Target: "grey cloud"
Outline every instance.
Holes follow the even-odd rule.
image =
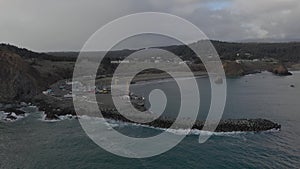
[[[157,0],[74,0],[29,0],[25,1],[21,0],[0,0],[0,41],[11,43],[24,47],[39,51],[60,50],[79,50],[87,39],[99,28],[112,20],[122,16],[138,12],[147,12],[151,11],[171,13],[187,19],[196,25],[212,39],[228,40],[232,41],[237,40],[266,38],[299,39],[300,24],[298,21],[300,14],[300,1],[296,0],[253,0],[249,1],[239,0],[225,0],[229,5],[216,10],[210,9],[207,4],[212,3],[224,2],[224,0]]]

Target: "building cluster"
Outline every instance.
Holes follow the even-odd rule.
[[[54,85],[50,88],[45,91],[43,91],[43,94],[48,95],[55,97],[66,98],[73,98],[75,95],[72,93],[72,89],[73,90],[77,92],[87,93],[104,94],[109,94],[111,93],[111,89],[110,86],[100,85],[92,86],[94,85],[85,85],[78,81],[61,81],[63,82],[58,82],[58,83]]]

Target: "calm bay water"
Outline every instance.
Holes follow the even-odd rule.
[[[93,143],[82,130],[77,120],[65,120],[53,123],[41,121],[41,113],[34,112],[24,119],[11,123],[0,122],[0,168],[123,168],[205,168],[300,168],[300,72],[295,72],[293,76],[285,77],[273,76],[267,72],[235,79],[228,79],[228,97],[223,119],[236,118],[266,118],[281,124],[283,129],[279,132],[245,133],[214,135],[205,144],[198,144],[198,135],[189,135],[175,148],[165,153],[155,157],[144,159],[129,159],[116,156],[105,151]],[[164,90],[168,97],[168,103],[165,114],[171,116],[176,115],[180,102],[176,84],[172,81],[166,80],[158,82],[148,82],[143,85],[136,84],[132,89],[138,94],[147,95],[152,89],[159,88]],[[198,78],[201,95],[201,106],[199,119],[204,119],[209,106],[210,98],[210,90],[207,78]],[[119,125],[117,129],[136,137],[145,136],[161,132],[154,129],[132,126]],[[295,88],[289,86],[293,84]]]

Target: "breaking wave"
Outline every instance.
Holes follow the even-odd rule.
[[[18,115],[13,112],[8,112],[0,111],[0,121],[10,122],[14,122],[24,118],[28,116],[30,114],[26,113],[23,115]]]
[[[57,122],[65,120],[70,120],[78,118],[76,117],[78,116],[70,115],[71,114],[65,115],[57,116],[57,119],[48,119],[47,120],[46,115],[47,114],[43,113],[41,119],[39,120],[46,122]]]

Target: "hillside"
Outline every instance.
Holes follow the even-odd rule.
[[[2,43],[1,45],[0,43],[0,50],[5,51],[9,51],[16,54],[20,56],[24,59],[42,59],[54,61],[75,61],[76,59],[68,57],[64,57],[54,56],[46,53],[42,53],[34,52],[25,48],[20,48],[16,46],[8,44],[6,44]]]
[[[31,98],[37,94],[41,90],[42,84],[39,80],[41,77],[38,71],[32,67],[27,63],[18,55],[9,51],[0,51],[0,81],[1,79],[0,88],[0,102],[9,102],[19,100],[27,100]]]
[[[0,48],[0,81],[1,79],[0,87],[0,103],[9,103],[23,101],[29,101],[35,96],[40,93],[44,90],[48,88],[48,86],[59,80],[72,77],[74,62],[71,63],[62,61],[58,62],[54,62],[49,60],[41,59],[45,55],[26,50],[27,49],[21,49],[14,47],[8,47]],[[22,56],[18,54],[20,52]]]

